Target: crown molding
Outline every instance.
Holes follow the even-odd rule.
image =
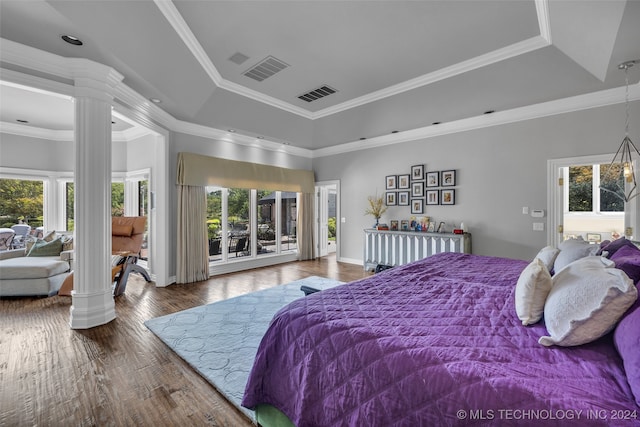
[[[535,3],[538,20],[539,28],[541,37],[544,38],[549,45],[552,44],[551,29],[550,17],[548,0],[535,0]]]
[[[482,115],[445,123],[418,128],[390,135],[385,135],[365,140],[360,140],[329,147],[313,150],[313,158],[325,157],[374,148],[431,138],[439,136],[479,129],[573,112],[616,104],[625,103],[625,86],[532,105],[494,113],[490,115]],[[629,87],[629,102],[640,100],[640,83]]]
[[[327,108],[313,112],[230,81],[223,78],[171,0],[154,0],[156,5],[210,77],[215,85],[234,93],[311,120],[317,119],[370,103],[439,81],[510,58],[551,45],[548,0],[535,0],[536,11],[540,30],[540,35],[531,38],[471,59],[401,83],[393,85]]]
[[[308,158],[313,158],[313,150],[306,149],[289,145],[287,142],[282,142],[266,139],[262,139],[237,133],[232,133],[215,128],[177,120],[175,126],[172,130],[176,132],[217,140],[269,151],[282,152],[292,155]]]
[[[6,122],[0,122],[0,134],[9,134],[57,142],[74,142],[74,130],[55,130]],[[128,142],[149,134],[149,131],[139,126],[122,131],[112,131],[112,141],[117,142]]]
[[[546,47],[550,44],[541,36],[536,36],[531,38],[468,60],[453,65],[436,71],[371,93],[318,111],[313,114],[313,119],[320,118],[373,102],[424,86],[474,70],[517,56],[542,48]]]

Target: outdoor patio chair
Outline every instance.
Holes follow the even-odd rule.
[[[12,246],[14,249],[21,248],[25,246],[25,242],[26,236],[31,232],[31,227],[27,224],[16,224],[10,227],[15,233],[13,240]]]
[[[12,249],[12,242],[14,238],[15,232],[15,231],[9,228],[0,228],[0,250],[7,250]]]

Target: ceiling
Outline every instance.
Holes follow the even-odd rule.
[[[280,1],[108,0],[78,1],[0,0],[0,37],[66,57],[83,57],[112,67],[124,76],[124,83],[145,98],[160,99],[159,107],[178,121],[288,144],[306,150],[324,149],[346,143],[482,116],[487,111],[501,112],[624,86],[624,74],[617,67],[621,62],[640,58],[640,1],[595,0],[586,2],[543,0],[483,1]],[[73,103],[68,97],[53,96],[4,83],[0,85],[0,121],[4,127],[26,126],[60,132],[73,128]],[[268,58],[274,74],[259,81],[246,73]],[[60,37],[67,33],[84,41],[82,46],[67,45]],[[113,130],[125,131],[134,125],[116,117]],[[639,84],[640,65],[628,70],[631,84]],[[308,102],[299,97],[316,98],[320,87],[326,96]]]

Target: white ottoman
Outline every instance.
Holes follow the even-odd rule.
[[[62,261],[59,257],[18,257],[0,260],[0,297],[9,296],[49,296],[56,295],[62,283],[69,273],[70,267],[66,261]]]

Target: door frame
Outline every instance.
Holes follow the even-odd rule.
[[[556,247],[562,242],[562,233],[558,232],[558,227],[563,225],[564,211],[564,193],[563,186],[559,185],[559,179],[562,178],[559,168],[577,165],[590,164],[605,164],[610,163],[614,153],[597,155],[581,156],[567,158],[553,159],[547,160],[547,200],[549,223],[547,231],[547,244]],[[624,225],[626,237],[633,240],[638,240],[638,214],[640,207],[640,197],[637,197],[625,204]],[[638,172],[636,159],[634,162],[634,169]]]
[[[320,257],[320,238],[319,240],[320,232],[320,209],[322,208],[326,209],[325,215],[328,217],[328,203],[320,204],[320,189],[329,187],[334,188],[335,186],[336,196],[336,260],[340,260],[340,253],[341,227],[340,204],[340,180],[328,180],[326,181],[320,181],[315,183],[315,197],[316,205],[314,217],[315,225],[314,229],[315,247],[316,255]]]

